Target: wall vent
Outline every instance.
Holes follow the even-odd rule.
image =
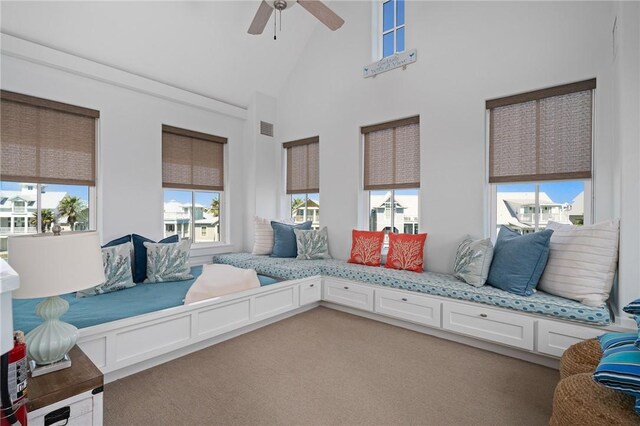
[[[271,137],[273,137],[274,133],[274,124],[263,121],[260,121],[260,133],[261,135],[265,135]]]

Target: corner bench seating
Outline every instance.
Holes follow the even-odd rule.
[[[521,296],[487,285],[475,287],[461,281],[451,275],[429,272],[417,273],[409,271],[380,268],[348,263],[340,260],[298,260],[294,258],[273,258],[268,256],[245,253],[214,255],[213,263],[221,263],[247,269],[255,269],[256,273],[286,279],[299,279],[317,275],[341,278],[354,281],[406,290],[442,297],[492,305],[533,314],[537,314],[594,325],[605,326],[611,323],[610,313],[607,307],[589,307],[578,302],[539,291],[530,296]]]

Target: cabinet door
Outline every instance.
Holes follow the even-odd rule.
[[[452,331],[470,336],[532,351],[534,347],[534,319],[524,316],[482,307],[456,303],[443,302],[443,328]]]
[[[289,311],[297,307],[299,302],[297,290],[298,290],[298,286],[291,286],[263,294],[256,295],[254,300],[255,304],[255,311],[253,319],[258,320],[266,318]]]
[[[339,280],[331,278],[325,278],[323,286],[323,300],[351,307],[373,312],[373,304],[374,306],[373,296],[374,292],[372,288],[358,284],[345,280]]]
[[[300,284],[299,288],[300,298],[300,306],[309,304],[320,301],[322,297],[322,291],[321,280],[311,282],[307,282]]]
[[[554,356],[561,357],[565,350],[574,344],[604,334],[605,331],[601,329],[586,327],[570,324],[559,323],[551,321],[538,320],[538,340],[537,350],[542,353]]]
[[[375,311],[381,314],[429,326],[436,327],[441,327],[441,301],[416,294],[408,294],[405,292],[390,290],[381,290],[375,289]]]

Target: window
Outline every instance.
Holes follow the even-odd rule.
[[[496,236],[500,226],[504,225],[523,234],[545,229],[549,221],[579,225],[591,222],[592,132],[593,91],[596,86],[595,79],[487,101],[489,128],[489,179],[492,197],[491,228],[492,238]]]
[[[285,143],[282,145],[286,151],[286,170],[287,192],[290,196],[291,204],[291,216],[296,224],[312,220],[312,229],[319,229],[320,212],[319,197],[319,136]]]
[[[222,241],[224,211],[223,207],[224,175],[224,145],[228,140],[225,138],[163,125],[162,142],[164,202],[164,237],[177,233],[182,239],[191,239],[193,243],[212,243]],[[196,227],[200,227],[200,233],[195,233]]]
[[[94,229],[96,221],[94,207],[95,203],[96,147],[96,121],[99,117],[98,111],[1,90],[0,158],[0,258],[7,256],[8,236],[16,234],[50,232],[53,223],[58,221],[63,231],[72,231]]]
[[[370,230],[400,233],[418,233],[419,227],[420,150],[419,116],[370,126],[362,127],[361,131],[364,136],[364,190],[368,192],[368,218]]]
[[[405,50],[405,0],[385,0],[381,2],[381,30],[380,36],[381,56],[384,58]]]

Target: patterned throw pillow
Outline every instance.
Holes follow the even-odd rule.
[[[427,234],[401,234],[389,233],[389,248],[386,262],[384,266],[387,268],[407,270],[415,272],[423,272],[423,252]]]
[[[640,299],[636,299],[623,308],[623,311],[630,314],[635,315],[636,315],[640,314]]]
[[[128,242],[118,245],[106,247],[102,249],[103,263],[105,278],[105,282],[99,285],[75,293],[77,298],[88,297],[120,290],[135,286],[132,276],[131,261],[131,254],[133,247],[132,242]]]
[[[297,245],[297,259],[306,260],[331,259],[328,249],[328,232],[326,227],[324,227],[320,230],[304,230],[294,229]]]
[[[640,399],[640,349],[633,344],[629,344],[611,348],[605,351],[596,370],[593,375],[593,379],[597,382],[607,387],[634,397]],[[640,415],[640,404],[636,399],[635,411]]]
[[[384,232],[352,230],[352,245],[350,257],[347,263],[352,263],[361,264],[369,266],[380,266],[381,262],[381,252],[384,239]]]
[[[454,265],[454,276],[475,287],[481,287],[486,282],[493,256],[493,245],[490,239],[474,240],[470,238],[466,238],[458,248]]]
[[[608,349],[630,344],[634,344],[638,338],[638,333],[625,333],[613,332],[611,333],[606,333],[602,335],[597,337],[599,341],[601,349],[603,352]]]
[[[189,260],[190,248],[190,240],[185,240],[177,243],[156,243],[144,242],[147,252],[147,279],[143,282],[160,282],[188,280],[193,278],[190,272]]]

